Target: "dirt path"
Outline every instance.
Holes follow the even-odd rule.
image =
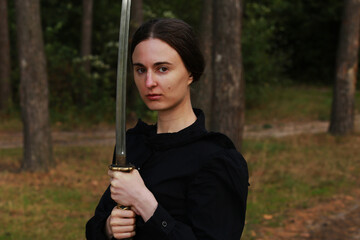
[[[95,131],[90,131],[86,132],[78,131],[53,131],[52,134],[53,144],[63,146],[94,146],[99,145],[99,146],[103,145],[107,146],[108,145],[115,145],[115,132],[110,130],[97,130]],[[0,132],[0,149],[14,148],[18,148],[23,146],[23,134],[20,132]]]
[[[264,138],[273,137],[277,138],[282,137],[293,135],[315,133],[327,132],[329,124],[327,121],[312,121],[314,122],[298,123],[291,123],[272,125],[249,125],[245,126],[245,130],[244,135],[245,138]]]
[[[255,138],[282,137],[305,133],[315,133],[326,132],[328,127],[328,122],[314,121],[315,122],[303,123],[291,123],[268,126],[256,125],[249,125],[245,126],[244,137],[247,138]],[[115,145],[115,130],[97,130],[93,131],[53,131],[52,133],[53,145],[67,146],[71,145],[76,146]],[[23,137],[22,132],[0,132],[0,149],[15,148],[23,147]]]
[[[328,130],[329,122],[325,121],[311,121],[313,122],[297,123],[293,123],[266,125],[246,125],[244,129],[244,139],[248,138],[257,139],[273,137],[277,138],[292,135],[326,132]],[[53,131],[52,133],[53,145],[67,146],[71,145],[76,146],[115,145],[115,130],[101,129],[100,130],[88,131]],[[23,147],[23,139],[22,132],[0,132],[0,149]],[[355,128],[360,130],[360,115],[357,115],[355,120],[356,124]]]

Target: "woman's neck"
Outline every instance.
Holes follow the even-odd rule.
[[[195,122],[196,120],[196,116],[192,108],[191,103],[190,103],[180,108],[172,109],[171,110],[158,112],[157,133],[172,133],[177,132],[189,126]]]

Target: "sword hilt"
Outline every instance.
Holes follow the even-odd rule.
[[[109,165],[109,169],[113,171],[119,171],[129,173],[136,168],[132,165],[119,165],[115,163],[116,164],[113,164]],[[116,205],[117,209],[127,210],[131,210],[131,207],[129,206],[125,206],[118,204]],[[127,238],[123,240],[131,240],[134,238]]]
[[[110,166],[109,164],[109,169],[113,171],[119,171],[129,173],[134,169],[136,168],[132,165],[125,165],[111,164]]]

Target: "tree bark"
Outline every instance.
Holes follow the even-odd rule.
[[[90,74],[91,72],[91,63],[89,59],[85,59],[87,58],[91,56],[92,32],[92,18],[93,4],[93,0],[83,0],[83,11],[82,26],[82,30],[81,51],[81,56],[86,60],[84,60],[83,67],[86,73]]]
[[[336,72],[334,88],[331,118],[329,132],[334,135],[344,135],[352,133],[354,130],[355,95],[358,64],[359,38],[360,16],[360,0],[346,0],[344,7],[339,42],[337,57]]]
[[[55,165],[52,156],[52,147],[51,134],[49,120],[49,113],[48,104],[49,94],[43,38],[42,33],[39,0],[15,0],[17,32],[17,40],[19,57],[20,73],[20,100],[22,119],[24,126],[24,156],[22,168],[29,171],[45,171]]]
[[[131,39],[132,37],[132,36],[137,29],[143,22],[143,0],[133,0],[131,4],[131,17],[130,26],[130,30],[129,35]]]
[[[11,104],[11,100],[12,94],[11,95],[10,74],[11,70],[10,55],[10,45],[9,36],[8,23],[7,4],[7,0],[0,0],[0,64],[0,110],[4,110],[8,108]]]
[[[141,0],[133,0],[131,6],[131,16],[129,34],[129,38],[130,36],[129,43],[131,40],[133,35],[137,29],[143,22],[144,15],[143,12],[143,1]],[[127,104],[130,109],[136,109],[136,104],[137,100],[139,97],[137,88],[133,80],[133,76],[132,67],[129,63],[128,67],[128,71],[127,92],[127,100],[128,104]],[[130,111],[130,115],[127,117],[132,121],[137,121],[137,116],[133,113],[135,112]]]
[[[241,0],[229,0],[225,1],[219,0],[215,0],[213,7],[213,54],[212,58],[214,83],[215,83],[213,91],[214,94],[213,101],[212,119],[211,124],[213,130],[224,133],[231,138],[239,150],[241,148],[244,124],[244,109],[245,105],[244,90],[245,85],[243,75],[241,40],[242,17],[243,7]]]
[[[203,76],[198,82],[193,84],[194,85],[192,90],[194,107],[200,108],[204,111],[206,118],[206,124],[207,128],[211,128],[212,104],[213,86],[214,81],[213,80],[212,61],[213,27],[213,16],[212,1],[203,0],[203,7],[201,25],[201,45],[205,60],[206,64]]]

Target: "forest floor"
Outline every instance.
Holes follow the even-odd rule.
[[[353,240],[360,239],[360,189],[350,195],[333,196],[331,199],[310,208],[304,209],[294,209],[287,213],[285,218],[282,223],[275,227],[269,226],[263,226],[250,233],[254,239],[263,240],[325,240]],[[322,133],[327,131],[329,123],[325,121],[314,121],[303,123],[290,123],[274,125],[250,125],[246,126],[244,135],[245,139],[250,138],[269,138],[273,137],[278,138],[291,135],[314,133]],[[65,146],[111,146],[115,144],[115,134],[113,129],[98,129],[91,131],[53,131],[52,136],[54,145]],[[22,147],[22,132],[4,132],[3,130],[0,134],[0,148],[17,148]],[[264,219],[271,219],[272,215],[264,216]],[[357,116],[356,122],[360,122],[360,116]]]
[[[282,222],[280,227],[261,227],[256,232],[252,232],[251,235],[258,240],[356,240],[360,239],[360,190],[352,193],[352,196],[345,195],[339,196],[333,196],[332,199],[307,209],[299,209],[293,210],[287,214],[288,217]],[[271,216],[263,216],[266,217],[271,218]]]

